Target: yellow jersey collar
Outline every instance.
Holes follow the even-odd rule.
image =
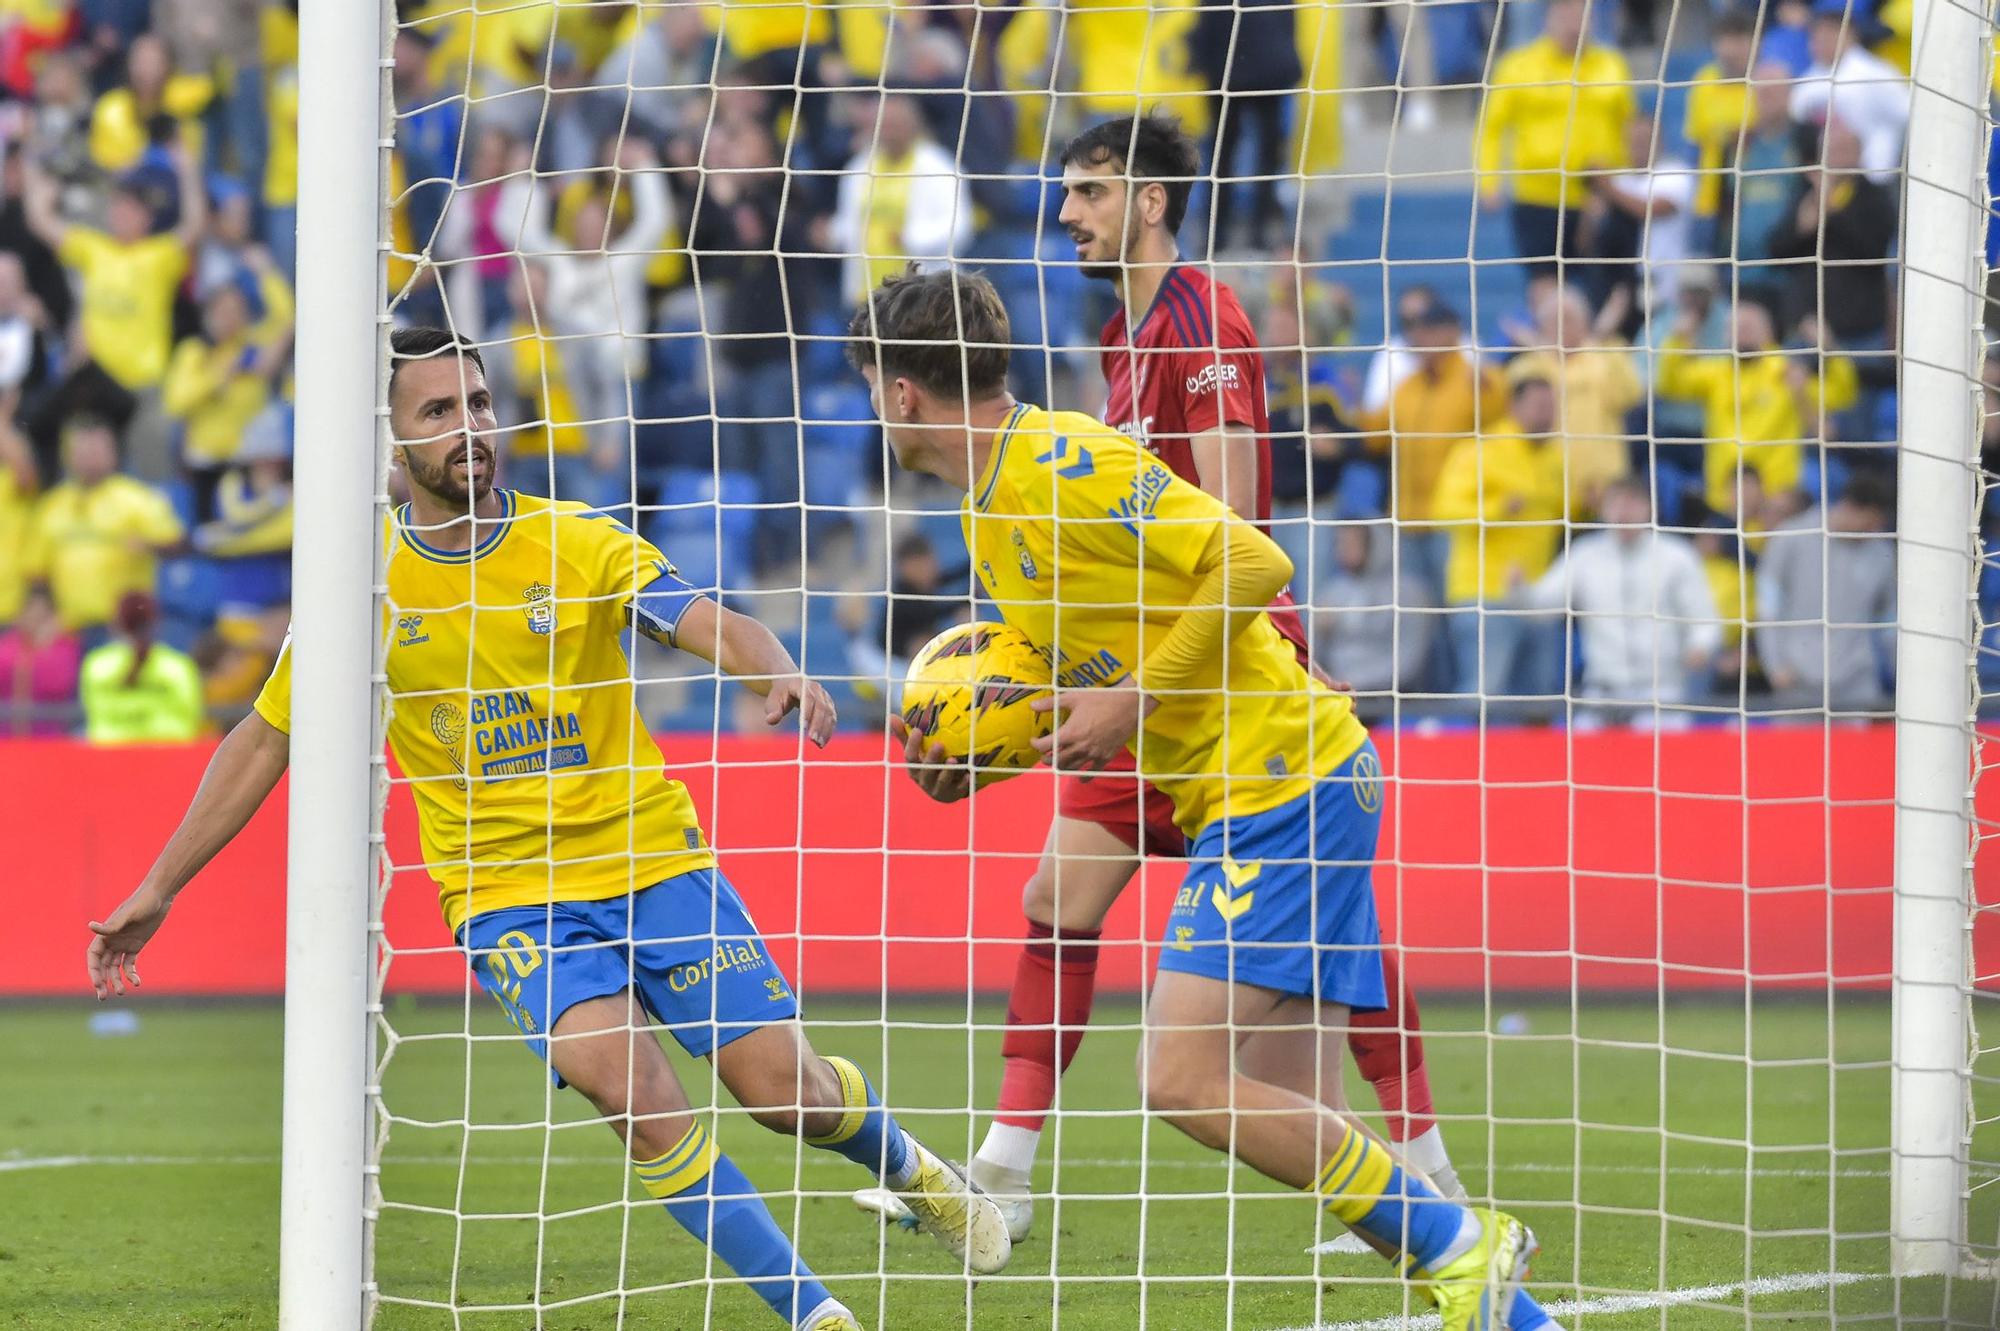
[[[491,523],[491,528],[468,551],[443,551],[425,543],[409,525],[409,503],[404,503],[395,510],[395,526],[405,545],[418,555],[432,562],[455,564],[469,563],[497,548],[511,527],[516,508],[516,493],[510,490],[500,490],[501,515]]]
[[[1017,403],[996,432],[985,468],[973,489],[973,505],[975,509],[984,509],[988,503],[1000,472],[1004,453],[1011,436],[1021,418],[1030,409],[1026,403]]]

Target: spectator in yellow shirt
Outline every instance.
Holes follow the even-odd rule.
[[[1364,413],[1358,423],[1370,451],[1389,454],[1392,479],[1392,513],[1398,522],[1402,563],[1434,597],[1443,594],[1447,543],[1444,531],[1434,527],[1433,498],[1448,456],[1462,440],[1484,429],[1491,430],[1508,414],[1507,392],[1498,373],[1478,367],[1469,351],[1459,315],[1434,297],[1425,306],[1404,312],[1404,329],[1416,367],[1395,388],[1384,406]]]
[[[20,611],[28,586],[28,549],[32,516],[39,485],[37,471],[28,442],[12,427],[12,408],[19,395],[9,393],[0,398],[0,461],[0,625],[10,624]]]
[[[120,598],[115,619],[116,637],[91,651],[83,660],[79,685],[88,742],[101,745],[186,742],[199,737],[205,721],[200,672],[189,655],[155,640],[159,611],[152,594],[131,591]]]
[[[561,340],[561,314],[548,303],[548,273],[540,258],[522,258],[508,285],[513,312],[509,333],[513,352],[511,383],[525,404],[524,427],[513,432],[509,457],[510,482],[525,492],[562,499],[583,499],[594,494],[590,437],[571,380],[567,357],[576,342]]]
[[[29,155],[27,162],[25,210],[29,225],[76,275],[81,287],[81,336],[88,363],[127,392],[142,393],[159,387],[170,355],[174,297],[188,269],[191,249],[201,238],[207,221],[206,193],[196,160],[184,145],[174,152],[179,186],[179,223],[172,233],[152,234],[153,215],[137,180],[122,176],[109,194],[105,230],[70,223],[59,215],[52,183]]]
[[[1769,310],[1756,302],[1742,301],[1732,322],[1732,353],[1702,354],[1690,350],[1697,331],[1687,315],[1661,348],[1657,387],[1660,395],[1701,403],[1705,416],[1705,500],[1711,511],[1738,519],[1739,528],[1746,532],[1770,525],[1769,505],[1785,501],[1801,482],[1805,443],[1823,433],[1823,416],[1849,408],[1858,400],[1858,375],[1849,358],[1816,352],[1792,353],[1779,348]]]
[[[972,237],[972,205],[968,186],[959,175],[952,155],[930,137],[914,99],[890,94],[875,101],[858,104],[857,141],[865,145],[846,165],[839,182],[836,206],[829,228],[834,247],[843,257],[843,291],[848,300],[861,301],[888,276],[901,271],[911,260],[946,260]]]
[[[29,545],[29,574],[47,580],[65,628],[99,631],[111,618],[121,596],[130,591],[153,591],[159,554],[182,541],[184,528],[164,493],[130,476],[117,474],[118,444],[110,425],[99,419],[79,415],[67,422],[63,439],[64,480],[43,495],[33,516]]]
[[[263,41],[265,68],[264,93],[268,140],[261,182],[251,182],[260,186],[264,211],[263,239],[287,279],[296,277],[296,246],[299,88],[297,60],[297,18],[283,5],[269,5],[263,12]]]
[[[1722,643],[1713,664],[1715,686],[1725,695],[1734,695],[1745,671],[1745,633],[1748,623],[1748,609],[1756,603],[1754,567],[1726,526],[1728,519],[1714,518],[1692,537],[1722,625]]]
[[[1495,65],[1479,126],[1477,152],[1481,204],[1492,211],[1508,205],[1516,254],[1526,260],[1532,275],[1543,278],[1557,273],[1559,258],[1579,258],[1579,211],[1588,198],[1587,173],[1610,171],[1626,165],[1626,127],[1636,110],[1631,71],[1622,53],[1586,40],[1586,0],[1550,0],[1543,37],[1502,57]]]
[[[271,378],[282,369],[283,361],[258,344],[253,335],[262,317],[262,299],[256,278],[246,271],[214,287],[203,302],[201,334],[184,339],[176,348],[164,383],[163,404],[168,415],[183,425],[181,453],[184,467],[193,474],[197,486],[196,521],[206,520],[213,510],[209,498],[222,471],[232,462],[247,426],[271,398]]]
[[[1749,75],[1756,48],[1756,18],[1749,10],[1727,9],[1717,16],[1711,29],[1712,61],[1698,70],[1688,91],[1683,130],[1685,139],[1697,150],[1697,179],[1694,204],[1695,217],[1712,225],[1724,196],[1724,172],[1736,160],[1752,106]]]
[[[150,144],[152,121],[163,114],[176,120],[181,147],[198,161],[204,148],[202,117],[214,95],[213,80],[205,74],[175,73],[166,41],[154,32],[140,35],[127,51],[127,83],[103,93],[94,104],[90,127],[90,154],[97,166],[107,173],[120,174],[138,165]]]
[[[1629,288],[1619,288],[1594,319],[1587,301],[1578,288],[1566,284],[1546,287],[1536,303],[1536,346],[1553,352],[1560,432],[1565,441],[1570,515],[1581,519],[1595,513],[1606,486],[1628,474],[1630,467],[1626,430],[1626,414],[1643,400],[1644,389],[1630,348],[1614,332],[1629,301]]]
[[[1446,462],[1432,506],[1433,517],[1449,526],[1450,549],[1446,575],[1447,632],[1456,668],[1457,692],[1495,696],[1547,695],[1561,690],[1560,654],[1555,623],[1544,614],[1487,607],[1539,578],[1549,567],[1561,542],[1565,510],[1562,448],[1555,437],[1558,407],[1555,367],[1547,356],[1518,357],[1508,368],[1512,414],[1490,431],[1456,444]]]

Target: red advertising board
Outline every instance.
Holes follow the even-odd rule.
[[[1893,731],[1886,725],[1822,728],[1770,726],[1680,732],[1452,731],[1379,739],[1392,783],[1376,884],[1387,936],[1401,942],[1415,983],[1431,989],[1740,990],[1744,987],[1883,987],[1891,961]],[[1020,777],[950,808],[928,804],[871,737],[845,736],[803,760],[789,739],[667,736],[670,767],[689,784],[727,872],[748,900],[778,959],[806,993],[1003,991],[1022,926],[1018,901],[1052,812],[1053,783],[1044,772]],[[8,959],[0,969],[0,994],[82,994],[85,921],[111,908],[137,880],[178,819],[211,747],[95,749],[67,741],[0,741]],[[182,899],[143,965],[147,993],[262,994],[282,988],[285,806],[277,797]],[[467,981],[422,868],[407,793],[391,794],[388,842],[395,865],[385,913],[391,989],[457,992]],[[1104,986],[1129,990],[1142,984],[1177,873],[1157,861],[1108,922]],[[1981,974],[2000,973],[2000,943],[1980,932]]]

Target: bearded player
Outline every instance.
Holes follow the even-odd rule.
[[[1027,704],[1061,717],[1036,746],[1060,771],[1097,770],[1123,750],[1156,782],[1190,848],[1145,1005],[1139,1073],[1146,1108],[1203,1146],[1226,1153],[1278,1183],[1308,1192],[1367,1244],[1397,1263],[1438,1307],[1444,1331],[1540,1331],[1552,1323],[1520,1285],[1536,1241],[1516,1218],[1442,1197],[1345,1112],[1338,1068],[1298,1056],[1290,1032],[1343,1029],[1350,1009],[1385,1006],[1371,874],[1385,790],[1380,760],[1349,699],[1309,676],[1267,611],[1293,569],[1269,537],[1125,437],[1087,416],[1017,404],[1006,391],[1008,319],[984,278],[943,272],[890,279],[849,324],[849,348],[898,464],[965,492],[960,522],[983,592],[1053,667],[1057,695]],[[933,739],[902,725],[907,770],[932,799],[949,803],[971,794],[971,772]]]
[[[1195,146],[1169,118],[1147,116],[1100,123],[1067,143],[1062,155],[1064,202],[1060,215],[1087,275],[1114,284],[1122,301],[1102,331],[1102,363],[1110,394],[1102,419],[1158,456],[1176,474],[1263,527],[1270,517],[1269,429],[1263,360],[1254,331],[1233,290],[1180,259],[1175,240],[1199,166]],[[994,1119],[969,1170],[974,1182],[998,1202],[1018,1243],[1032,1228],[1030,1176],[1058,1080],[1077,1052],[1091,1015],[1102,922],[1148,853],[1178,857],[1187,852],[1166,795],[1135,777],[1131,756],[1122,754],[1103,774],[1061,776],[1058,813],[1023,898],[1028,933],[1009,995],[1003,1076]],[[1396,953],[1383,950],[1387,1010],[1352,1014],[1347,1044],[1384,1110],[1389,1136],[1446,1196],[1464,1196],[1435,1120],[1415,1000],[1405,985]],[[1272,602],[1271,621],[1307,668],[1308,637],[1287,589]],[[896,1214],[888,1197],[866,1193],[857,1203]]]
[[[854,1062],[816,1054],[797,1021],[798,1004],[706,840],[685,787],[664,773],[664,760],[638,712],[624,641],[627,628],[708,661],[764,698],[771,725],[797,711],[808,739],[823,746],[835,723],[833,704],[766,628],[683,583],[659,551],[605,513],[495,488],[497,423],[479,352],[440,329],[395,332],[388,409],[411,499],[387,523],[389,742],[415,798],[426,865],[438,883],[443,914],[473,970],[556,1080],[581,1092],[624,1143],[638,1184],[787,1324],[805,1331],[859,1331],[855,1317],[800,1260],[748,1178],[719,1149],[650,1028],[664,1025],[691,1056],[709,1058],[719,1079],[760,1124],[852,1160],[894,1190],[967,1270],[984,1275],[1005,1266],[1009,1244],[1000,1213],[897,1124]],[[291,660],[287,646],[252,711],[221,743],[183,821],[142,883],[103,923],[93,923],[87,970],[100,999],[138,981],[132,966],[180,891],[246,824],[289,765]]]

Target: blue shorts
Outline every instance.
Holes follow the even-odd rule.
[[[630,990],[690,1055],[701,1057],[765,1025],[797,1016],[796,997],[771,957],[733,886],[716,868],[678,875],[636,892],[607,899],[499,909],[476,914],[463,925],[459,936],[480,986],[494,996],[540,1058],[548,1059],[547,1031],[574,1004]]]
[[[1204,827],[1189,845],[1190,867],[1168,919],[1159,968],[1237,982],[1341,1004],[1360,1012],[1384,1010],[1386,1001],[1372,873],[1384,795],[1383,769],[1373,744],[1367,742],[1349,760],[1294,801],[1260,813],[1221,819]]]

